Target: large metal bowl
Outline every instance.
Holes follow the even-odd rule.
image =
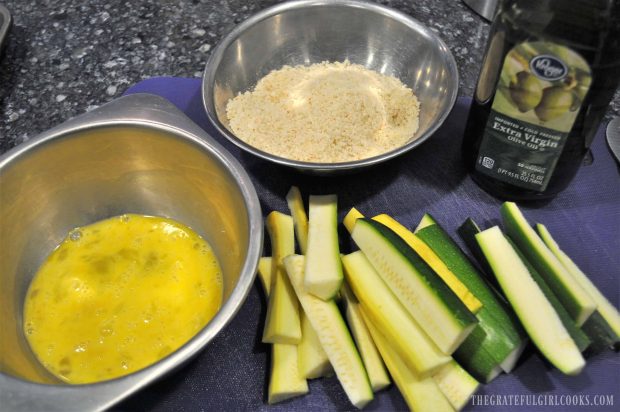
[[[237,161],[200,128],[164,99],[150,95],[133,95],[120,99],[51,130],[0,156],[0,410],[43,411],[97,410],[106,408],[182,364],[203,348],[234,316],[242,304],[252,284],[262,247],[262,217],[257,195],[248,176]],[[170,217],[190,226],[210,243],[221,264],[224,282],[224,300],[220,311],[195,337],[169,356],[149,367],[121,378],[93,384],[67,385],[50,376],[32,355],[22,330],[22,309],[27,288],[38,267],[70,229],[123,213],[134,213]]]
[[[369,166],[395,157],[421,144],[431,136],[444,121],[453,107],[458,92],[458,74],[454,58],[444,42],[433,32],[413,18],[390,8],[369,2],[353,0],[302,0],[280,4],[260,12],[238,25],[215,48],[206,66],[203,81],[203,100],[208,116],[222,134],[239,147],[264,159],[301,170],[321,174],[326,174]],[[413,90],[421,104],[419,130],[405,145],[387,153],[358,161],[339,163],[309,163],[279,157],[260,150],[245,143],[232,132],[226,113],[226,105],[229,99],[254,87],[258,80],[270,72],[285,65],[306,65],[326,61],[344,61],[345,59],[383,74],[395,76]]]

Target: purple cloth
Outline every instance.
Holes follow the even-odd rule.
[[[430,212],[454,237],[456,228],[469,216],[485,227],[499,223],[499,201],[476,186],[469,177],[460,158],[461,138],[470,102],[470,98],[460,98],[443,127],[423,145],[398,158],[358,174],[325,178],[309,176],[270,163],[243,152],[220,135],[208,121],[202,103],[199,79],[156,78],[146,80],[129,89],[126,94],[145,92],[163,96],[173,103],[237,157],[253,179],[265,215],[272,210],[288,211],[284,198],[291,185],[298,185],[304,197],[309,194],[338,193],[340,218],[354,205],[364,214],[388,213],[409,227],[414,227],[425,212]],[[266,392],[269,370],[269,347],[260,342],[266,303],[259,286],[255,285],[237,316],[198,357],[185,367],[143,390],[117,406],[118,410],[230,411],[237,410],[301,411],[332,410],[354,410],[335,377],[310,381],[310,394],[273,406],[266,405]],[[544,222],[561,246],[592,279],[617,308],[619,299],[620,259],[620,172],[605,144],[602,127],[592,146],[594,164],[582,167],[569,188],[544,206],[522,207],[526,216],[531,222]],[[482,387],[478,395],[590,395],[589,402],[594,403],[593,395],[613,395],[615,407],[571,406],[544,407],[531,405],[511,406],[467,405],[466,410],[520,411],[545,410],[570,411],[582,410],[615,411],[620,403],[620,363],[617,354],[610,351],[590,358],[584,371],[578,377],[566,377],[543,361],[530,347],[513,373],[500,376],[490,384]],[[403,410],[407,408],[397,389],[393,386],[388,390],[378,393],[367,410]],[[341,247],[346,253],[353,248],[347,234],[343,230]],[[528,402],[523,398],[517,398],[520,403]],[[487,397],[488,402],[499,400]]]

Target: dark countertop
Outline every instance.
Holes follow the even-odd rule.
[[[121,95],[127,88],[143,79],[156,76],[200,77],[211,49],[230,28],[253,13],[274,3],[266,0],[163,0],[106,1],[52,0],[44,2],[33,0],[3,0],[15,20],[3,58],[0,62],[0,153],[71,117],[92,109]],[[439,2],[428,0],[389,0],[381,2],[411,15],[441,35],[455,55],[460,73],[460,95],[471,95],[476,81],[488,31],[488,25],[459,1]],[[608,114],[620,114],[620,93],[617,93]]]

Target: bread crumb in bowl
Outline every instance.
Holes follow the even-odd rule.
[[[346,62],[324,62],[307,66],[286,66],[271,72],[260,80],[252,91],[247,91],[230,100],[226,109],[231,128],[238,138],[258,149],[284,158],[315,163],[337,163],[364,159],[388,152],[404,145],[413,138],[418,128],[419,118],[419,102],[412,90],[395,77],[383,75],[359,65]]]

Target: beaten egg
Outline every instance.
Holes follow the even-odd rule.
[[[127,214],[75,229],[47,258],[35,276],[27,292],[24,308],[24,332],[33,352],[45,368],[65,382],[77,384],[101,381],[128,374],[154,363],[180,347],[205,326],[218,311],[222,303],[223,286],[220,266],[209,244],[191,229],[171,219]]]

